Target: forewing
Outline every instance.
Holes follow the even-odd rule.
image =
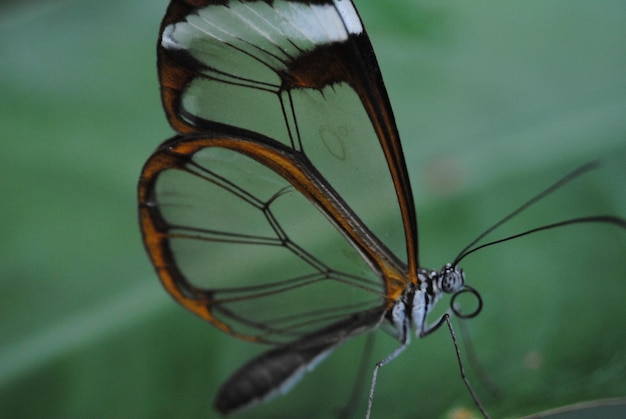
[[[271,138],[295,151],[302,152],[381,242],[381,250],[390,258],[398,257],[397,265],[408,264],[409,277],[415,277],[417,262],[417,234],[414,209],[408,177],[394,119],[374,54],[357,12],[349,0],[283,1],[191,1],[173,0],[163,23],[159,49],[159,71],[164,105],[172,126],[181,133],[203,132],[209,129],[241,133],[252,132]]]

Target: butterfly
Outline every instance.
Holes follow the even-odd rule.
[[[221,387],[214,406],[220,413],[231,413],[287,392],[298,380],[348,339],[383,327],[400,341],[399,348],[376,365],[367,409],[370,413],[378,368],[398,356],[408,346],[412,332],[422,338],[448,323],[451,315],[463,318],[475,317],[482,309],[481,295],[467,284],[458,262],[470,252],[475,240],[452,262],[439,269],[426,269],[420,264],[417,221],[411,187],[396,124],[372,46],[355,7],[350,0],[171,0],[161,26],[157,52],[162,102],[169,122],[178,134],[161,144],[146,162],[139,181],[139,214],[144,243],[164,287],[178,303],[224,332],[244,340],[274,345],[271,349],[246,363]],[[428,318],[437,302],[446,294],[451,296],[449,309],[436,319]],[[461,311],[454,302],[464,293],[474,297],[476,303],[472,311]]]

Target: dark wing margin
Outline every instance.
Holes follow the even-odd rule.
[[[227,333],[243,339],[274,343],[292,340],[359,311],[375,306],[380,314],[385,308],[383,284],[373,272],[400,281],[403,273],[376,254],[374,239],[358,221],[345,203],[300,155],[279,144],[267,146],[272,140],[266,138],[261,141],[217,134],[212,138],[175,138],[163,145],[146,163],[139,184],[140,220],[145,244],[166,290],[183,306]],[[330,255],[314,249],[319,238],[335,235]],[[212,216],[221,207],[214,200],[231,202],[224,215]],[[237,270],[248,265],[255,266],[254,275],[237,274]],[[278,250],[283,258],[264,257],[264,252]],[[262,263],[267,258],[274,271],[263,272]],[[220,272],[217,265],[229,263],[229,268]],[[228,260],[220,260],[216,255],[224,254]],[[312,227],[301,231],[303,226],[311,223]],[[341,259],[351,253],[350,257],[342,264]],[[261,259],[253,260],[260,253]]]

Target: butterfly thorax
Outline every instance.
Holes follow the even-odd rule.
[[[427,322],[429,314],[444,294],[455,294],[465,287],[465,279],[463,270],[449,263],[442,267],[439,271],[422,268],[418,272],[418,284],[409,283],[400,297],[386,315],[386,319],[390,324],[391,333],[402,341],[408,338],[410,328],[414,330],[417,337],[424,337],[432,328]],[[435,325],[441,322],[435,321]]]

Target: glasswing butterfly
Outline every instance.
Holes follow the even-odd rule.
[[[161,95],[167,118],[178,134],[160,145],[144,165],[139,184],[140,221],[145,245],[164,287],[182,306],[236,338],[275,346],[241,367],[220,390],[214,407],[225,414],[262,402],[284,392],[346,340],[384,326],[401,342],[399,348],[375,366],[368,407],[369,416],[377,369],[400,354],[409,343],[412,328],[420,338],[448,323],[450,315],[467,318],[477,315],[483,306],[479,293],[467,285],[457,262],[476,249],[475,243],[511,217],[589,167],[582,168],[546,190],[482,234],[459,254],[455,261],[435,271],[420,265],[416,216],[410,184],[396,125],[374,52],[358,14],[350,0],[172,0],[161,25],[158,47],[158,66]],[[625,220],[609,216],[575,219],[534,229],[519,235],[576,222],[606,222],[626,227]],[[448,312],[433,321],[427,317],[444,293],[452,296]],[[463,293],[473,295],[478,305],[471,312],[463,312],[453,303]],[[472,392],[476,405],[486,414]]]

